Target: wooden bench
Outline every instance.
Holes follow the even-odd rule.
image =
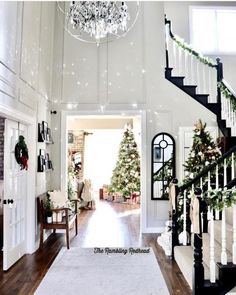
[[[77,221],[78,213],[77,204],[78,200],[76,199],[70,201],[75,204],[74,205],[74,211],[69,208],[64,207],[64,208],[51,209],[52,214],[53,212],[57,213],[59,212],[63,214],[62,220],[61,222],[57,222],[47,223],[46,211],[43,204],[44,200],[47,196],[46,197],[46,194],[37,197],[37,202],[38,220],[40,224],[40,247],[44,246],[43,245],[44,230],[54,229],[53,230],[54,234],[55,233],[57,229],[65,229],[66,231],[66,240],[67,248],[68,250],[70,245],[69,238],[69,231],[71,227],[75,224],[75,231],[77,236],[78,230],[78,226]]]

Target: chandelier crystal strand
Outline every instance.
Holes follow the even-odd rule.
[[[58,1],[57,4],[58,10],[62,13],[63,17],[62,22],[65,30],[73,37],[83,42],[99,44],[110,42],[125,36],[134,26],[137,20],[141,6],[139,1],[133,1],[128,4],[126,2],[116,1],[71,1],[62,2]]]
[[[80,35],[84,32],[88,33],[91,37],[95,37],[98,41],[103,38],[104,38],[109,34],[113,34],[117,35],[119,30],[123,31],[127,31],[127,22],[131,19],[128,11],[128,7],[125,2],[112,1],[108,1],[104,2],[100,1],[92,2],[94,1],[71,1],[69,12],[67,16],[73,28],[74,29],[78,30]]]

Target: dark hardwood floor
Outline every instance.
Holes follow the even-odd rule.
[[[74,229],[72,229],[70,234],[71,238],[71,246],[84,247],[138,247],[145,246],[152,247],[168,287],[170,294],[177,295],[190,295],[191,292],[176,263],[167,258],[162,249],[156,244],[157,234],[144,234],[140,235],[139,228],[140,209],[138,205],[112,203],[104,202],[98,202],[96,210],[86,210],[82,211],[79,217],[78,236],[74,237]],[[0,271],[0,295],[13,295],[17,294],[24,295],[33,294],[42,279],[51,265],[61,248],[66,246],[65,239],[65,235],[61,233],[57,233],[51,235],[44,244],[43,249],[37,251],[31,255],[26,255],[19,261],[7,272]],[[2,269],[2,258],[1,256],[0,268]]]

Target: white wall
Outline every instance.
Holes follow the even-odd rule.
[[[174,34],[176,34],[182,38],[188,43],[190,43],[190,31],[189,6],[193,5],[208,6],[232,6],[236,7],[236,2],[234,1],[231,2],[227,1],[184,1],[186,2],[180,1],[166,1],[164,4],[165,8],[165,12],[168,19],[172,20],[172,30]],[[229,83],[234,90],[236,90],[236,77],[235,73],[236,61],[236,53],[235,55],[231,55],[211,56],[211,58],[215,60],[218,57],[220,57],[223,63],[224,71],[224,76],[225,80]],[[231,37],[234,38],[234,36]]]
[[[168,201],[151,201],[151,140],[155,134],[164,131],[173,135],[176,140],[178,149],[178,136],[179,126],[192,126],[200,118],[210,125],[216,125],[215,116],[187,95],[182,92],[164,78],[165,59],[164,34],[164,2],[152,2],[142,2],[140,15],[136,24],[126,37],[102,46],[84,44],[65,33],[58,19],[56,18],[56,29],[59,42],[54,49],[54,69],[58,69],[64,64],[63,76],[56,74],[53,83],[53,98],[54,102],[53,107],[59,111],[58,115],[53,118],[53,123],[56,129],[55,136],[57,141],[54,147],[53,154],[55,161],[59,164],[60,154],[60,110],[74,110],[91,112],[100,110],[100,106],[104,104],[104,97],[107,104],[104,112],[111,110],[119,111],[124,114],[128,110],[146,110],[146,140],[144,144],[145,164],[146,185],[145,190],[147,218],[144,225],[144,231],[155,231],[164,225],[164,221],[168,218]],[[53,179],[55,187],[60,187],[60,168]],[[63,89],[58,89],[62,80]],[[109,86],[105,87],[108,80]],[[174,13],[178,14],[178,8]],[[60,44],[64,47],[62,51]],[[179,159],[177,157],[177,168]]]
[[[48,107],[48,101],[51,95],[51,83],[53,44],[54,25],[55,3],[51,2],[6,2],[2,1],[0,4],[0,102],[1,106],[6,106],[13,111],[19,111],[26,115],[30,115],[35,119],[35,123],[45,120],[50,123],[50,117]],[[35,170],[36,188],[36,196],[32,196],[33,199],[38,195],[45,192],[50,186],[50,175],[45,173],[37,173]],[[30,151],[29,160],[37,157],[36,153]],[[45,149],[45,144],[37,144],[37,154],[40,147]],[[29,141],[37,142],[37,138],[29,138]]]

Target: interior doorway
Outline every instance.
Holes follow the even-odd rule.
[[[68,137],[62,146],[62,185],[61,189],[66,191],[67,187],[68,175],[66,177],[69,162],[71,161],[70,154],[74,156],[74,159],[80,167],[79,173],[81,178],[89,178],[92,182],[95,194],[95,197],[98,201],[101,196],[101,190],[109,184],[112,175],[112,171],[117,161],[119,147],[124,131],[125,124],[131,125],[134,133],[140,155],[141,173],[141,196],[139,200],[141,208],[140,221],[142,231],[143,209],[145,212],[145,202],[143,202],[143,195],[145,198],[144,188],[145,176],[142,167],[144,167],[143,142],[144,144],[142,130],[145,128],[143,124],[144,120],[140,112],[130,112],[132,113],[125,116],[116,113],[87,115],[87,114],[65,112],[62,116],[62,133],[66,133]],[[73,144],[73,140],[79,136],[84,139],[84,152],[76,150]],[[78,121],[80,121],[80,125],[77,125]]]
[[[140,119],[139,117],[120,117],[116,116],[102,117],[88,117],[75,116],[73,117],[68,117],[68,169],[71,171],[76,172],[78,179],[89,179],[92,184],[94,194],[97,200],[99,194],[99,190],[104,189],[111,185],[111,178],[119,157],[119,149],[126,128],[130,127],[130,131],[134,136],[134,141],[137,146],[137,154],[140,155],[141,151],[141,142]],[[129,168],[134,170],[134,167]]]

